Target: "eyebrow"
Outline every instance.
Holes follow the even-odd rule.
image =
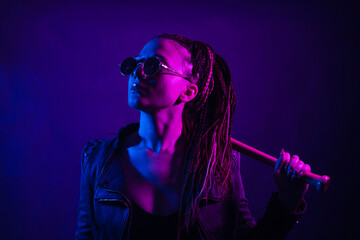
[[[166,57],[163,56],[159,54],[155,54],[155,57],[156,55],[159,59],[160,57],[160,60],[166,64],[166,65],[170,67],[169,64],[169,63]]]
[[[168,62],[167,58],[159,54],[155,54],[154,56],[158,57],[163,63],[170,67]],[[138,58],[141,60],[145,58],[143,57],[138,55],[138,56],[135,57]]]

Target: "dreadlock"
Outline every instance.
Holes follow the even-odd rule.
[[[230,141],[233,114],[235,109],[235,95],[228,66],[224,59],[220,56],[207,44],[198,41],[194,41],[177,34],[162,34],[156,38],[161,38],[173,40],[188,50],[192,59],[185,59],[193,66],[192,71],[188,77],[198,86],[199,91],[196,97],[185,105],[183,113],[183,120],[184,126],[183,133],[188,144],[185,159],[185,183],[183,187],[180,210],[181,224],[189,231],[189,227],[194,224],[201,199],[206,199],[208,195],[211,191],[216,191],[222,198],[231,185],[231,171],[232,153]]]

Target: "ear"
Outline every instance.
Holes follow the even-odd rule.
[[[179,98],[182,102],[188,102],[192,100],[197,95],[198,91],[198,86],[195,84],[189,84],[186,89],[182,92]]]

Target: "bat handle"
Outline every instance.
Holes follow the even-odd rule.
[[[237,151],[250,157],[259,161],[272,167],[276,167],[275,166],[277,159],[269,155],[239,141],[235,139],[231,138],[231,140],[232,148]],[[309,172],[302,177],[302,179],[312,186],[315,187],[318,192],[324,192],[328,189],[330,182],[330,177],[325,175],[322,176]]]

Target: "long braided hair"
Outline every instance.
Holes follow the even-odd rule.
[[[156,38],[170,39],[175,41],[190,52],[191,59],[185,59],[193,66],[192,72],[187,74],[190,79],[198,86],[199,91],[196,97],[191,101],[185,104],[183,115],[183,133],[188,144],[185,159],[185,183],[183,187],[182,197],[179,216],[183,216],[182,223],[188,232],[190,226],[195,222],[199,205],[201,199],[206,198],[210,192],[214,190],[222,196],[231,187],[231,171],[232,153],[230,141],[232,122],[236,101],[229,68],[224,59],[220,56],[207,44],[198,41],[194,41],[177,34],[162,34]]]

